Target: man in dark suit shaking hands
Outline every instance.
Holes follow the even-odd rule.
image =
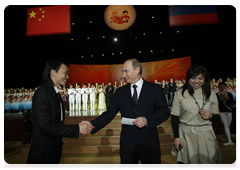
[[[140,62],[136,59],[130,59],[124,62],[122,72],[123,70],[123,76],[128,84],[117,89],[114,95],[110,105],[107,111],[94,120],[90,122],[85,121],[81,122],[95,126],[91,133],[94,134],[108,124],[115,116],[120,110],[122,118],[122,128],[120,142],[120,155],[122,164],[138,164],[140,159],[142,164],[161,164],[161,158],[159,138],[157,128],[158,125],[164,122],[169,118],[170,114],[167,104],[166,99],[163,93],[161,86],[146,81],[142,79],[142,66]]]
[[[65,107],[58,89],[60,85],[65,86],[68,76],[69,71],[68,70],[69,63],[63,59],[56,58],[49,61],[46,65],[43,74],[42,80],[40,84],[40,88],[36,91],[33,97],[32,106],[33,112],[32,116],[33,122],[33,129],[32,142],[29,153],[27,163],[30,164],[55,164],[59,163],[62,155],[62,137],[76,138],[77,140],[79,133],[83,134],[90,133],[93,127],[87,126],[83,126],[79,124],[73,125],[64,125],[65,111]]]

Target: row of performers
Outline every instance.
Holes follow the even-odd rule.
[[[35,92],[31,89],[25,89],[24,91],[21,89],[19,89],[19,92],[17,89],[13,89],[13,91],[10,90],[12,89],[7,89],[7,92],[5,89],[4,94],[4,112],[7,113],[13,112],[13,113],[21,111],[28,111],[32,110],[32,100],[34,93]]]
[[[97,88],[92,84],[87,88],[85,84],[84,84],[82,88],[79,87],[81,86],[77,83],[75,88],[74,89],[72,84],[70,84],[70,89],[69,87],[68,92],[65,87],[62,92],[60,89],[60,93],[65,103],[65,110],[68,110],[68,102],[70,111],[74,111],[74,110],[78,111],[85,110],[101,110],[106,109],[105,94],[110,95],[110,90],[112,94],[114,92],[114,88],[113,86],[109,87],[112,88],[106,92],[105,89],[102,84],[98,85]]]
[[[92,83],[90,89],[90,82],[87,89],[85,83],[81,89],[79,84],[77,84],[75,90],[71,84],[70,89],[60,90],[67,111],[69,106],[70,110],[97,110],[106,109],[116,88],[116,82],[115,87],[111,86],[111,82],[109,82],[107,87],[102,84],[98,86],[96,82],[97,89]],[[31,88],[29,89],[19,89],[19,92],[17,92],[17,89],[8,89],[4,91],[4,108],[5,112],[17,112],[22,110],[27,111],[32,109],[32,100],[34,92]],[[162,82],[158,82],[156,78],[154,83],[161,85],[166,96],[167,102],[170,96],[170,103],[174,95],[168,95],[169,91],[174,93],[181,87],[182,87],[186,80],[181,81],[177,80],[173,81],[173,78],[171,77],[169,82],[164,80]],[[225,83],[226,85],[226,91],[232,93],[234,101],[236,101],[236,78],[232,80],[228,77]],[[211,85],[214,92],[219,93],[218,82],[222,82],[222,79],[218,79],[217,82],[212,78]],[[120,87],[125,84],[125,82],[121,83]],[[37,89],[35,87],[35,92]],[[106,99],[105,97],[106,94]]]
[[[106,92],[102,85],[100,85],[96,89],[92,83],[91,88],[86,88],[86,85],[83,86],[83,88],[79,88],[79,83],[74,89],[72,85],[71,84],[70,89],[63,88],[65,89],[61,90],[60,89],[60,93],[64,102],[66,111],[70,109],[70,111],[77,110],[102,110],[107,108],[105,100],[106,100],[105,96]],[[17,93],[17,89],[14,89],[14,93],[11,93],[9,88],[8,90],[9,91],[4,94],[4,109],[5,113],[15,113],[25,111],[25,112],[33,110],[32,109],[32,100],[34,93],[35,92],[22,92],[21,88],[20,90],[19,88],[19,93]],[[114,87],[112,86],[112,87],[114,91]]]

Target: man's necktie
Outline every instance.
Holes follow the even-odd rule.
[[[134,88],[133,101],[136,106],[137,104],[137,102],[138,98],[136,97],[138,97],[136,87],[137,89],[137,85],[133,85],[132,87]]]

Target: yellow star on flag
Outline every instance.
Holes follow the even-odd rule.
[[[38,13],[34,13],[34,11],[31,12],[33,13],[29,13],[31,19],[33,16],[35,19],[35,15]]]

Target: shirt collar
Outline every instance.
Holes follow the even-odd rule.
[[[143,83],[143,79],[141,77],[140,80],[136,83],[135,84],[136,85],[138,85],[136,86],[141,88]],[[131,83],[131,87],[134,85],[133,83],[132,85]]]
[[[54,90],[56,91],[57,94],[59,91],[59,90],[54,84],[53,88],[54,86]]]

